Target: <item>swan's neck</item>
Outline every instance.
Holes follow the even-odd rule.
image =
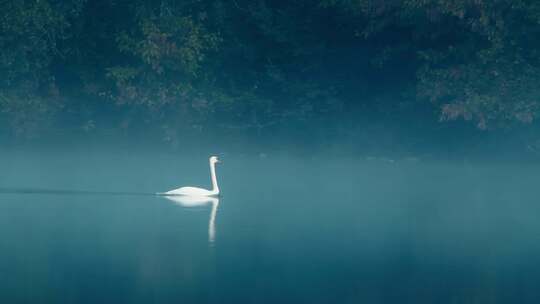
[[[215,167],[215,163],[210,163],[210,167],[212,186],[212,190],[213,194],[218,195],[220,191],[219,190],[219,189],[216,176]]]

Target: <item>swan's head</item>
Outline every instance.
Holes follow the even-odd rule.
[[[219,163],[221,162],[218,158],[217,156],[211,156],[209,160],[210,160],[210,163],[215,164],[215,163]]]

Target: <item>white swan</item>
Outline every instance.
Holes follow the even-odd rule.
[[[175,189],[162,193],[157,193],[157,195],[170,196],[181,196],[204,197],[208,197],[219,196],[220,192],[217,181],[215,170],[215,164],[220,162],[217,156],[211,156],[209,159],[211,177],[212,185],[212,189],[210,190],[205,189],[197,187],[183,187]]]
[[[206,197],[184,196],[163,196],[167,199],[175,203],[184,207],[195,207],[204,206],[210,203],[212,207],[209,220],[208,227],[208,233],[209,243],[214,243],[216,231],[215,226],[215,222],[217,211],[219,204],[219,199],[214,197]]]

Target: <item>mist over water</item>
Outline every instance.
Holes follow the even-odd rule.
[[[268,0],[194,1],[25,0],[0,2],[0,304],[53,303],[314,303],[476,303],[540,303],[540,214],[538,181],[540,177],[540,15],[539,1],[373,0],[272,1]],[[210,188],[209,156],[212,164],[219,159],[217,178],[221,192],[204,190]],[[166,193],[190,194],[166,198]]]
[[[222,153],[217,173],[222,193],[211,230],[212,205],[187,206],[151,194],[185,185],[209,187],[208,151],[193,153],[146,149],[134,150],[99,147],[91,149],[7,149],[0,152],[0,274],[1,298],[6,303],[98,303],[103,302],[150,303],[298,303],[302,302],[323,303],[537,303],[540,296],[535,284],[540,278],[540,212],[537,202],[540,192],[536,184],[539,177],[538,166],[515,163],[427,160],[410,158],[392,159],[381,157],[326,157],[316,153],[309,156],[290,153]]]

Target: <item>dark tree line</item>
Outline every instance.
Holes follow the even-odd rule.
[[[56,127],[90,133],[107,128],[128,131],[149,126],[160,131],[165,140],[173,140],[183,133],[212,128],[257,132],[279,128],[307,128],[311,125],[318,125],[337,133],[341,130],[353,130],[356,123],[376,117],[392,116],[405,122],[416,119],[462,120],[481,129],[512,128],[515,124],[533,124],[540,112],[540,2],[532,0],[328,0],[308,1],[232,0],[228,1],[60,0],[0,0],[0,123],[3,129],[22,137],[33,137]]]

